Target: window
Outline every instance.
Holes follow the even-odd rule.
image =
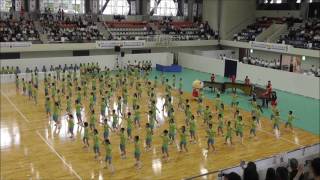
[[[12,0],[0,0],[0,11],[3,12],[9,12],[9,11],[12,6]]]
[[[296,3],[301,3],[301,0],[297,0]],[[309,3],[312,3],[314,1],[312,0],[308,0]]]
[[[130,6],[127,0],[110,0],[107,5],[107,6],[103,12],[103,14],[114,15],[128,15],[130,8]],[[104,0],[100,0],[100,7],[103,7],[106,1]]]
[[[72,14],[76,13],[77,14],[82,13],[80,14],[84,13],[84,1],[86,0],[40,0],[40,9],[43,13],[45,8],[50,8],[51,12],[55,13],[58,12],[59,9],[63,9],[65,14]]]
[[[172,0],[161,0],[160,4],[157,7],[157,2],[155,0],[151,0],[150,5],[150,11],[155,7],[156,7],[153,15],[156,16],[175,16],[177,15],[178,7],[178,3],[176,3]]]

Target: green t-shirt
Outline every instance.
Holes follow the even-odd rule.
[[[236,125],[237,124],[236,128],[237,126],[237,131],[242,132],[243,132],[243,127],[244,125],[242,121],[237,121]]]
[[[190,123],[190,129],[191,131],[195,131],[196,129],[196,125],[195,120],[191,120]]]
[[[211,113],[210,109],[205,109],[204,112],[204,118],[207,119],[208,119],[211,114]]]
[[[84,130],[84,137],[87,138],[89,137],[89,131],[88,127],[85,127]]]
[[[121,145],[125,145],[126,141],[126,138],[124,133],[121,133],[120,136],[120,143]]]
[[[133,123],[132,119],[133,118],[129,117],[127,119],[127,127],[128,129],[132,129]]]
[[[218,125],[219,127],[223,127],[224,123],[223,125],[223,118],[218,118]]]
[[[252,120],[251,125],[251,129],[256,129],[257,123],[256,125],[256,121]]]
[[[99,147],[99,137],[96,133],[93,138],[94,142],[94,146]]]
[[[175,133],[176,129],[176,127],[175,123],[170,123],[169,126],[169,133],[172,133],[170,134]]]
[[[227,133],[225,134],[229,137],[233,136],[232,135],[233,128],[228,126],[227,129]]]
[[[118,122],[118,118],[116,114],[113,114],[113,123],[117,124]]]
[[[76,113],[81,113],[81,105],[80,104],[76,104]]]
[[[280,121],[280,117],[278,116],[276,116],[272,119],[274,120],[274,124],[279,125]]]
[[[106,104],[104,100],[102,103],[101,101],[101,112],[105,112],[106,106]]]
[[[112,149],[111,144],[105,144],[105,146],[106,156],[111,157]]]
[[[105,123],[103,127],[104,127],[104,132],[109,132],[109,125]]]
[[[135,153],[140,153],[141,152],[140,149],[140,141],[136,141],[135,144],[135,149],[134,147],[135,151],[134,149]]]
[[[95,125],[96,121],[96,118],[94,114],[92,116],[91,114],[90,120],[90,124],[91,124]]]
[[[288,115],[288,123],[292,123],[295,117],[292,115]]]
[[[67,109],[70,110],[71,110],[71,101],[70,97],[67,101]]]
[[[137,109],[135,112],[135,119],[140,119],[140,113]]]
[[[214,139],[215,135],[215,133],[214,129],[208,129],[207,131],[208,139]]]
[[[168,136],[162,136],[162,146],[167,147],[168,147],[168,145],[170,140]]]
[[[69,128],[73,128],[74,126],[74,120],[73,119],[69,119],[68,122],[68,126]]]
[[[53,109],[53,114],[57,116],[58,116],[59,112],[59,107],[55,105]]]
[[[46,99],[45,101],[45,105],[46,109],[51,109],[51,101]]]
[[[152,132],[150,128],[147,128],[146,131],[146,138],[150,140],[152,139]]]
[[[185,139],[187,139],[187,135],[185,131],[185,133],[180,132],[180,141],[184,142],[188,141]]]

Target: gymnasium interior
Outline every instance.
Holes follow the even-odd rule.
[[[35,179],[52,180],[107,180],[111,179],[138,180],[207,180],[320,180],[320,0],[0,0],[0,79],[1,83],[0,114],[0,180],[31,180]]]

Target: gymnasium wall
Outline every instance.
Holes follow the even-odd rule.
[[[222,0],[221,19],[221,29],[220,33],[222,37],[222,39],[226,39],[229,35],[234,33],[233,31],[237,32],[252,22],[254,22],[255,17],[256,5],[256,1],[254,0]],[[213,16],[215,15],[210,15]]]
[[[183,67],[198,71],[209,73],[214,73],[218,75],[223,76],[224,74],[224,61],[218,59],[206,57],[204,56],[194,55],[186,53],[179,53],[178,57],[179,65],[181,65]]]
[[[258,17],[264,17],[262,16],[271,17],[294,17],[298,18],[302,15],[301,14],[299,10],[258,10],[255,12],[255,16]]]
[[[203,19],[204,21],[208,21],[209,25],[215,30],[219,29],[218,28],[218,1],[220,0],[203,0]]]
[[[280,57],[280,53],[272,52],[257,50],[253,50],[253,52],[251,55],[252,57],[256,57],[263,58],[263,59],[268,61],[272,61],[275,59],[279,59]],[[315,67],[319,67],[320,66],[320,62],[319,58],[315,57],[310,57],[306,56],[306,60],[304,61],[302,61],[302,66],[301,66],[303,70],[309,70],[313,64]],[[235,47],[224,46],[224,49],[232,50],[236,53],[234,55],[238,60],[239,54],[239,48]]]
[[[269,61],[273,61],[275,59],[279,59],[281,54],[279,53],[275,53],[271,52],[263,51],[254,50],[251,56],[256,57],[260,57],[264,59]],[[309,70],[313,64],[314,65],[319,68],[320,64],[320,60],[318,58],[312,57],[307,57],[306,55],[306,60],[304,61],[302,61],[302,66],[301,66],[303,70]]]
[[[320,99],[319,89],[320,85],[319,78],[317,77],[304,75],[302,74],[279,70],[246,64],[238,63],[237,72],[237,79],[244,80],[245,76],[249,76],[251,82],[257,84],[265,86],[267,81],[271,80],[274,88],[285,91],[317,99]]]
[[[197,55],[204,56],[211,58],[221,59],[221,56],[225,55],[226,57],[234,59],[238,59],[238,56],[235,56],[234,51],[232,50],[211,50],[205,51],[195,50],[194,49],[193,54]]]
[[[267,81],[270,79],[275,89],[281,90],[309,97],[317,99],[320,99],[320,82],[318,77],[310,76],[273,69],[250,65],[246,64],[238,63],[237,72],[237,80],[244,80],[246,75],[250,77],[252,83],[260,85],[265,86]],[[214,73],[224,77],[224,61],[212,58],[184,53],[179,53],[179,64],[184,67],[203,72],[210,73]]]
[[[67,64],[77,64],[91,62],[98,62],[102,68],[106,66],[110,68],[114,68],[116,60],[116,55],[99,55],[95,56],[66,57],[60,58],[62,57],[39,58],[29,58],[17,59],[5,60],[1,60],[1,66],[19,66],[23,72],[27,67],[32,68],[37,67],[41,70],[43,65],[47,66],[47,67],[51,65],[55,66]],[[145,54],[134,54],[126,55],[118,61],[126,63],[128,61],[134,62],[134,60],[141,61],[151,61],[154,68],[156,64],[167,65],[171,65],[173,62],[173,54],[169,53],[149,53]]]
[[[71,50],[64,51],[62,50],[60,51],[47,51],[27,52],[21,52],[21,57],[22,59],[27,58],[37,58],[58,57],[72,57],[73,55]],[[158,47],[150,48],[152,53],[162,53],[169,52],[173,53],[182,52],[190,52],[194,50],[203,50],[201,51],[209,50],[213,50],[218,48],[215,46],[188,46],[186,47],[172,47],[168,48],[164,47]],[[91,49],[90,51],[89,49],[90,55],[90,56],[101,55],[111,55],[115,54],[114,49]],[[123,51],[127,54],[131,54],[131,49],[124,49],[121,51]],[[145,48],[149,49],[148,47]]]

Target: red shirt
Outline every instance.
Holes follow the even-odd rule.
[[[265,93],[264,92],[264,96],[270,97],[272,92],[272,88],[271,84],[268,84],[266,88],[267,89]]]
[[[211,76],[211,82],[214,82],[215,80],[215,75],[213,73]]]

